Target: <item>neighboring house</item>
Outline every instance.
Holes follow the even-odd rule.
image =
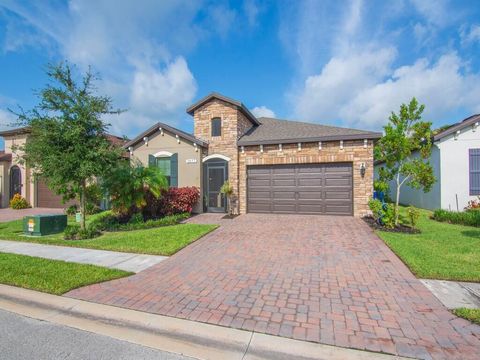
[[[300,122],[256,117],[240,102],[213,92],[188,108],[187,113],[193,116],[194,131],[192,135],[162,123],[156,124],[125,145],[131,157],[151,166],[158,166],[168,178],[171,186],[196,186],[201,190],[202,200],[196,207],[195,211],[226,212],[226,201],[219,189],[227,179],[234,188],[235,206],[237,212],[324,214],[362,216],[368,212],[368,200],[372,196],[373,174],[373,142],[381,137],[380,133]]]
[[[31,169],[19,163],[17,155],[12,152],[13,145],[20,146],[26,142],[30,132],[27,127],[0,132],[0,136],[4,138],[5,150],[0,153],[0,207],[5,208],[9,206],[10,199],[17,193],[21,194],[29,203],[32,207],[59,208],[63,208],[69,205],[62,202],[62,198],[49,189],[44,181],[40,179],[33,179]],[[111,142],[121,146],[125,143],[125,139],[109,134],[105,135]]]
[[[479,126],[480,120],[480,115],[473,115],[455,124],[440,132],[433,137],[432,153],[429,161],[433,167],[435,176],[437,181],[429,192],[425,193],[421,190],[413,189],[405,185],[401,187],[400,202],[406,205],[413,205],[417,207],[434,210],[439,208],[451,210],[463,210],[470,200],[476,199],[480,194],[480,130]],[[396,197],[396,193],[393,181],[390,186],[392,198]],[[381,162],[375,165],[375,172],[377,177],[379,168],[383,166]]]

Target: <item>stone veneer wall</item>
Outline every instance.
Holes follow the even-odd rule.
[[[233,105],[217,99],[213,99],[194,111],[194,135],[199,138],[209,143],[208,150],[208,155],[219,154],[229,157],[231,159],[229,163],[229,181],[234,189],[234,195],[239,197],[238,189],[239,183],[239,171],[238,158],[239,156],[237,142],[239,137],[251,127],[252,123]],[[211,137],[211,119],[216,117],[221,117],[221,137]]]
[[[239,193],[240,213],[246,213],[247,209],[247,175],[246,171],[248,165],[266,165],[302,163],[353,162],[353,198],[354,216],[362,216],[368,214],[368,202],[373,194],[373,140],[369,140],[365,149],[363,140],[343,141],[343,149],[340,149],[340,141],[322,142],[322,148],[320,151],[318,142],[312,143],[302,143],[302,147],[300,151],[297,144],[284,144],[281,152],[278,145],[264,145],[263,153],[260,152],[260,145],[244,147],[244,154],[239,148]],[[366,170],[364,178],[360,174],[360,164],[365,162]]]

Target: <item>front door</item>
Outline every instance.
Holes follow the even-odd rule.
[[[207,166],[207,211],[212,212],[225,212],[226,204],[224,195],[220,193],[220,189],[226,180],[226,170],[225,166]]]
[[[21,172],[19,167],[15,165],[10,170],[10,198],[11,200],[16,193],[21,194],[21,186],[22,188],[21,179]]]

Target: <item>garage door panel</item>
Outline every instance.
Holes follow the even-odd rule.
[[[293,164],[262,166],[248,166],[247,171],[247,204],[249,212],[295,213],[352,215],[353,210],[352,169],[351,163],[335,163],[331,164]]]
[[[273,201],[278,199],[283,200],[295,200],[295,191],[274,191],[272,194]]]

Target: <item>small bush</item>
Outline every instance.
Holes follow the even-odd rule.
[[[381,219],[385,227],[391,229],[395,228],[395,208],[394,204],[389,203],[384,206],[384,215]]]
[[[98,205],[91,203],[87,203],[85,207],[85,210],[87,215],[91,215],[96,214],[102,211]]]
[[[383,212],[382,203],[380,200],[376,199],[371,199],[368,204],[369,207],[372,212],[372,215],[377,223],[380,219],[383,215]]]
[[[95,225],[89,224],[86,228],[82,230],[79,225],[68,225],[64,231],[64,239],[67,240],[78,240],[91,239],[96,237],[100,235],[100,231],[98,229]]]
[[[139,224],[144,222],[144,219],[142,214],[140,213],[134,213],[130,219],[129,218],[128,224]]]
[[[480,210],[472,210],[460,212],[451,211],[440,209],[434,211],[432,218],[437,221],[442,222],[446,222],[454,224],[458,224],[477,227],[480,227]]]
[[[147,197],[147,204],[142,211],[145,219],[154,219],[169,215],[185,213],[191,213],[195,204],[197,203],[200,197],[200,193],[198,187],[183,187],[179,188],[170,188],[162,192],[162,196],[157,199],[149,194]]]
[[[415,229],[418,222],[418,220],[420,216],[420,212],[417,208],[413,206],[409,206],[406,211],[407,211],[407,213],[411,227]]]
[[[77,210],[77,205],[73,205],[69,206],[69,207],[65,209],[65,213],[70,216],[72,216],[76,214]]]
[[[21,196],[20,194],[16,193],[10,201],[9,205],[10,207],[11,208],[17,210],[29,208],[31,207],[26,199]]]

